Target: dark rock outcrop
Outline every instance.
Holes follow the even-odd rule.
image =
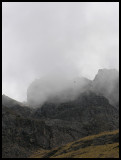
[[[17,157],[28,157],[31,153],[39,148],[50,149],[59,146],[86,136],[96,134],[104,131],[117,129],[119,124],[118,115],[118,109],[110,105],[107,99],[103,97],[91,92],[87,92],[80,95],[76,100],[65,103],[57,104],[51,103],[46,103],[41,107],[35,110],[35,109],[32,110],[28,108],[28,112],[21,112],[27,107],[20,106],[12,107],[7,107],[3,106],[2,109],[2,156],[10,158]]]
[[[118,72],[114,70],[100,70],[93,81],[87,79],[79,80],[74,81],[74,86],[76,86],[66,90],[65,91],[64,95],[63,92],[56,95],[49,96],[47,101],[45,101],[43,105],[38,103],[37,108],[30,108],[22,103],[16,101],[4,95],[2,97],[2,158],[25,158],[29,156],[32,152],[37,150],[38,148],[49,149],[77,140],[80,138],[90,135],[97,134],[104,131],[111,131],[119,128],[119,114],[118,105],[119,85]],[[32,101],[32,103],[36,103],[36,97],[38,101],[39,99],[35,96],[40,96],[39,91],[38,84],[35,89],[30,96],[35,97],[34,100],[29,97]],[[81,91],[79,85],[84,81],[83,87]],[[76,88],[76,94],[73,88]],[[61,100],[59,96],[63,96]],[[37,93],[35,94],[36,90],[37,89]],[[68,98],[68,93],[70,93]],[[69,98],[72,96],[73,98]]]

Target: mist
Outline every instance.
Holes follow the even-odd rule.
[[[76,78],[82,77],[86,77],[93,80],[99,69],[104,68],[114,68],[119,70],[119,2],[68,2],[66,3],[60,2],[3,2],[2,4],[2,93],[7,95],[19,101],[27,101],[27,91],[29,86],[35,81],[41,82],[41,101],[44,102],[51,95],[56,95],[62,91],[72,87]]]
[[[87,86],[90,82],[91,81],[81,76],[79,77],[71,77],[73,76],[68,74],[68,72],[63,78],[63,73],[59,72],[58,73],[52,74],[39,79],[34,80],[30,85],[28,88],[27,93],[27,98],[28,104],[32,107],[36,107],[42,105],[46,102],[57,103],[71,101],[76,99],[80,93],[84,92],[86,90]]]

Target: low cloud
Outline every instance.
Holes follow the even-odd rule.
[[[20,101],[26,101],[27,87],[37,78],[47,77],[48,82],[52,78],[56,86],[56,80],[59,75],[60,80],[65,83],[59,83],[63,86],[66,85],[66,78],[71,79],[75,77],[84,76],[88,78],[93,79],[99,68],[114,68],[118,69],[119,65],[119,2],[106,2],[98,3],[94,2],[64,3],[45,2],[38,3],[30,2],[3,2],[2,5],[2,76],[2,92],[7,95]]]

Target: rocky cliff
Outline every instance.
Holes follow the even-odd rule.
[[[109,130],[110,131],[118,128],[119,123],[118,110],[114,106],[110,105],[107,99],[101,96],[99,96],[94,93],[82,93],[76,100],[66,103],[57,104],[49,103],[45,103],[42,107],[35,109],[30,109],[22,106],[10,107],[3,106],[2,109],[2,152],[3,157],[7,157],[11,158],[18,157],[28,157],[31,153],[39,148],[47,149],[51,149],[55,147],[63,145],[67,143],[89,135],[100,133],[100,132]]]
[[[39,149],[46,149],[50,150],[56,147],[59,147],[73,141],[77,140],[86,136],[97,134],[104,131],[110,131],[115,130],[119,128],[119,115],[118,102],[119,88],[118,72],[114,70],[100,70],[93,81],[86,79],[81,80],[79,79],[73,82],[75,87],[70,88],[72,89],[66,91],[64,95],[62,93],[58,95],[49,97],[48,100],[41,104],[38,103],[37,108],[27,106],[8,97],[4,95],[2,97],[2,158],[26,158]],[[78,91],[75,97],[70,99],[70,95],[75,95],[75,91],[71,88],[76,88]],[[84,82],[83,85],[83,90],[80,91],[79,85],[81,85],[80,82]],[[72,92],[67,99],[67,94],[72,91]],[[59,97],[61,95],[65,96],[60,100]],[[37,91],[39,93],[39,87]],[[36,94],[30,96],[36,96]],[[36,89],[33,91],[36,92]],[[66,99],[63,98],[66,97]]]

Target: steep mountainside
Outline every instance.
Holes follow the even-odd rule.
[[[40,108],[36,109],[30,109],[26,107],[21,106],[7,107],[3,106],[2,109],[2,156],[11,158],[16,157],[28,157],[31,153],[39,148],[47,149],[51,149],[57,146],[63,145],[78,139],[82,137],[99,133],[103,131],[113,130],[118,128],[118,110],[114,107],[110,105],[107,99],[101,96],[98,96],[94,93],[83,93],[75,100],[67,103],[55,104],[45,104]]]
[[[8,97],[4,95],[2,97],[2,158],[27,158],[38,150],[45,149],[50,151],[44,151],[42,156],[49,157],[60,157],[69,157],[70,154],[72,158],[73,157],[87,157],[97,151],[96,157],[117,157],[117,144],[118,140],[115,141],[115,136],[106,135],[100,138],[91,140],[91,142],[85,141],[80,140],[78,146],[73,145],[77,148],[77,152],[74,150],[72,143],[68,144],[70,146],[67,151],[65,145],[64,152],[68,153],[63,155],[63,148],[62,146],[68,143],[75,141],[86,136],[98,134],[101,132],[115,130],[119,128],[119,97],[118,99],[119,91],[119,81],[118,72],[114,70],[100,70],[93,81],[83,78],[76,79],[73,83],[72,87],[64,90],[58,94],[53,95],[49,96],[45,100],[42,105],[39,100],[44,97],[38,97],[42,94],[39,94],[40,89],[45,86],[38,87],[40,84],[40,80],[33,83],[35,88],[31,84],[29,89],[31,90],[29,98],[31,103],[37,105],[30,107],[26,105]],[[60,147],[57,151],[51,149],[56,147]],[[83,144],[86,145],[83,151]],[[95,146],[95,142],[99,146]],[[72,155],[70,152],[72,147]],[[51,87],[51,92],[54,92]],[[104,156],[102,152],[106,153],[106,156],[104,153]],[[111,152],[108,154],[109,149]],[[109,154],[112,152],[114,155]],[[86,152],[86,155],[82,154]],[[115,144],[111,143],[114,142]]]
[[[119,158],[119,132],[120,131],[116,130],[112,132],[105,132],[97,135],[89,136],[65,145],[60,147],[55,148],[51,150],[42,150],[42,149],[37,151],[30,156],[30,158]]]
[[[87,92],[80,95],[76,100],[67,103],[55,104],[51,103],[46,103],[40,108],[39,108],[34,112],[33,117],[36,118],[41,118],[48,119],[46,118],[53,119],[58,119],[70,122],[76,122],[80,123],[80,130],[87,134],[87,136],[90,132],[90,134],[99,133],[100,131],[104,131],[110,129],[116,129],[118,126],[118,111],[116,108],[109,104],[108,100],[105,98],[96,94],[91,92]]]
[[[93,79],[92,87],[92,91],[93,91],[106,97],[112,105],[117,106],[118,109],[119,95],[119,74],[117,70],[113,69],[100,69],[98,72],[97,76],[96,74],[94,81]]]
[[[14,107],[12,106],[18,105],[22,106],[22,103],[19,102],[11,98],[10,98],[7,96],[3,94],[2,97],[2,105],[9,107]]]
[[[16,114],[27,117],[31,116],[31,114],[32,114],[34,109],[31,108],[26,105],[24,105],[24,104],[13,99],[5,95],[2,95],[2,106],[8,108],[10,109],[8,110],[13,110]]]

